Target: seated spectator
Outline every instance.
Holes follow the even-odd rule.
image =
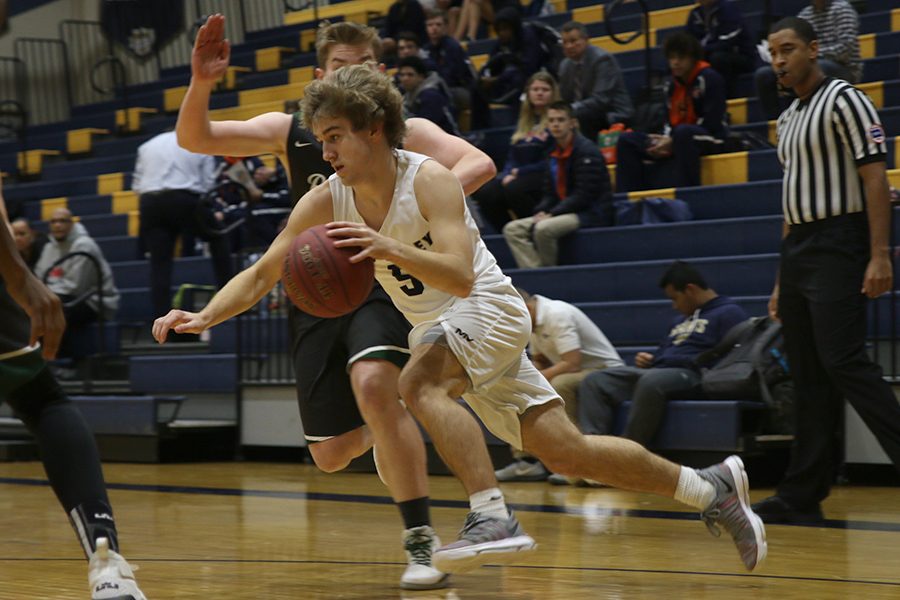
[[[426,36],[425,25],[425,11],[418,0],[396,0],[389,8],[384,27],[380,33],[382,44],[382,51],[385,56],[391,56],[397,53],[397,39],[400,32],[408,31],[416,34],[421,40]]]
[[[511,221],[504,226],[503,233],[519,268],[531,268],[556,265],[558,261],[558,239],[582,227],[611,225],[613,216],[610,180],[605,161],[596,144],[577,132],[577,122],[569,105],[560,101],[548,106],[548,127],[557,145],[550,154],[549,167],[545,176],[544,195],[533,216]]]
[[[717,345],[731,328],[748,318],[744,310],[728,297],[718,295],[695,268],[685,262],[675,261],[664,274],[659,283],[675,309],[685,317],[676,319],[655,353],[640,352],[635,356],[635,367],[618,367],[590,374],[582,382],[579,389],[578,425],[585,434],[608,435],[612,433],[615,420],[615,409],[628,399],[632,402],[623,436],[646,446],[652,441],[663,420],[667,400],[700,393],[701,376],[694,362],[697,356]]]
[[[459,131],[452,113],[449,89],[436,72],[429,73],[424,61],[420,57],[410,56],[399,60],[397,73],[403,93],[403,105],[408,116],[425,118],[435,123],[448,133],[459,136]]]
[[[100,315],[106,320],[113,318],[119,306],[119,293],[113,281],[112,272],[100,248],[80,223],[76,224],[70,211],[61,207],[53,212],[49,221],[50,238],[44,247],[35,267],[35,274],[46,282],[47,287],[60,297],[67,324],[59,356],[71,357],[76,356],[75,350],[70,346],[71,338],[69,334],[88,324],[97,320]],[[85,256],[75,256],[60,263],[56,262],[73,252],[85,252],[96,260],[100,268],[100,281],[92,260]],[[102,305],[98,301],[96,291],[99,283],[102,287]]]
[[[472,100],[472,90],[476,77],[476,72],[467,54],[458,41],[448,35],[448,17],[446,12],[441,10],[427,12],[426,25],[428,39],[423,49],[434,64],[438,73],[450,89],[454,108],[458,112],[471,108]]]
[[[557,144],[547,128],[547,107],[560,99],[558,87],[551,74],[539,70],[530,78],[526,86],[525,102],[521,103],[517,127],[511,138],[510,147],[502,171],[492,180],[473,193],[480,215],[499,233],[510,220],[531,216],[542,195],[550,153]]]
[[[523,23],[521,14],[516,8],[508,7],[498,12],[494,23],[497,39],[490,51],[488,60],[479,73],[479,88],[488,102],[502,104],[517,105],[527,79],[541,68],[548,58],[542,49],[537,31],[527,23]]]
[[[27,219],[23,218],[16,218],[11,224],[17,249],[20,255],[30,269],[34,271],[37,262],[40,256],[42,250],[48,239],[46,234],[40,231],[34,230]]]
[[[554,300],[518,289],[525,302],[531,316],[532,332],[528,349],[531,360],[546,378],[565,403],[566,412],[573,423],[577,423],[578,391],[581,381],[590,374],[600,370],[624,365],[619,354],[596,324],[577,307],[564,301]],[[522,452],[513,451],[516,461],[495,473],[499,481],[531,481],[547,479],[549,473],[538,460]]]
[[[726,95],[724,80],[706,61],[700,60],[704,51],[695,37],[680,31],[665,40],[664,51],[672,75],[666,82],[665,91],[668,112],[667,121],[662,135],[633,132],[622,133],[617,142],[617,191],[622,192],[659,187],[645,168],[645,161],[672,160],[676,163],[674,186],[700,186],[701,156],[722,151],[728,132],[726,121]]]
[[[724,78],[729,97],[733,95],[739,75],[751,72],[756,62],[756,51],[752,35],[745,23],[739,8],[733,0],[698,0],[698,6],[693,9],[689,15],[686,27],[688,32],[700,41],[703,47],[705,58],[718,73]]]
[[[509,8],[515,10],[521,14],[522,10],[519,0],[462,0],[454,36],[457,40],[465,42],[476,39],[479,26],[482,20],[488,24],[495,24],[497,15],[503,10]]]
[[[605,50],[591,45],[585,26],[577,21],[570,21],[562,26],[561,33],[565,58],[559,66],[560,92],[563,100],[571,104],[578,120],[581,133],[594,141],[598,131],[618,122],[626,123],[632,116],[634,109],[618,63],[612,54]]]
[[[231,238],[233,249],[267,246],[273,241],[293,205],[288,181],[283,167],[277,161],[275,168],[266,166],[259,157],[238,158],[225,157],[217,183],[215,198],[215,218],[225,227],[242,220],[243,226],[235,229]]]
[[[844,80],[854,84],[860,82],[862,75],[862,67],[858,36],[859,32],[859,19],[856,10],[845,0],[812,0],[810,5],[800,11],[797,16],[811,24],[816,32],[818,48],[817,62],[826,76]],[[776,119],[794,98],[792,92],[782,90],[775,72],[770,64],[757,69],[755,76],[757,92],[761,110],[768,120]]]
[[[436,70],[436,65],[430,60],[428,52],[421,48],[421,42],[419,36],[412,32],[405,31],[399,33],[397,39],[397,57],[400,59],[410,56],[415,56],[420,58],[425,61],[429,71]]]

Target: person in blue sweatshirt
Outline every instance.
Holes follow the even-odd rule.
[[[590,374],[581,383],[579,389],[578,425],[585,434],[608,435],[612,433],[616,408],[629,399],[632,403],[623,436],[646,446],[650,444],[663,420],[668,399],[700,393],[700,373],[694,362],[698,355],[716,346],[731,328],[749,318],[746,312],[730,298],[718,295],[706,282],[702,274],[687,262],[675,261],[664,274],[658,284],[683,318],[675,319],[668,334],[654,353],[640,352],[635,356],[635,367],[616,367]]]

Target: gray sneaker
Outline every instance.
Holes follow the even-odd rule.
[[[721,463],[698,471],[699,475],[713,485],[717,494],[711,505],[701,512],[701,517],[712,534],[718,538],[721,534],[720,527],[725,529],[731,536],[747,569],[751,571],[765,560],[767,552],[766,534],[763,522],[751,509],[749,498],[749,482],[742,460],[737,456],[731,456]]]
[[[504,482],[543,481],[548,478],[549,473],[541,462],[531,462],[523,460],[517,460],[501,469],[495,471],[495,475],[498,481]]]
[[[522,553],[534,550],[536,546],[535,540],[525,533],[512,512],[507,519],[499,519],[474,512],[470,512],[456,542],[442,547],[435,551],[433,557],[433,566],[444,573],[459,573],[471,570],[488,563],[508,563],[518,561]]]

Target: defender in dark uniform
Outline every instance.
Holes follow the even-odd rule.
[[[305,437],[312,443],[323,441],[355,430],[366,424],[356,403],[348,373],[354,361],[366,358],[384,359],[402,369],[409,356],[407,337],[411,326],[394,306],[377,281],[367,300],[354,313],[336,318],[319,318],[304,312],[289,304],[289,320],[298,398]],[[332,166],[322,158],[322,147],[313,134],[303,127],[299,112],[293,116],[285,147],[290,174],[292,197],[299,198],[333,174]]]
[[[318,319],[291,308],[290,321],[301,416],[311,455],[321,470],[338,471],[375,444],[377,467],[402,515],[405,527],[404,544],[409,564],[401,579],[402,588],[427,589],[446,586],[446,576],[432,567],[431,556],[439,542],[430,525],[425,449],[419,428],[399,400],[398,377],[408,354],[406,334],[409,326],[378,287],[361,307],[350,315],[336,319]],[[223,36],[224,16],[212,15],[198,33],[192,57],[192,80],[180,109],[177,132],[180,145],[195,152],[237,156],[272,154],[278,157],[291,176],[293,194],[297,199],[332,173],[331,165],[323,160],[320,146],[312,135],[300,127],[296,118],[283,113],[266,113],[245,121],[210,121],[208,107],[213,86],[228,67],[229,47]],[[492,159],[463,140],[448,134],[425,119],[408,119],[405,147],[436,159],[455,174],[468,194],[493,178],[496,172]],[[376,30],[346,21],[321,28],[318,33],[316,78],[349,64],[377,63],[381,45]],[[180,332],[194,329],[193,314],[174,310],[154,323],[154,336],[162,343],[170,327]],[[235,278],[254,277],[243,272]]]
[[[40,344],[31,344],[31,323],[28,315],[11,296],[6,286],[7,281],[25,281],[24,287],[30,286],[31,292],[53,294],[37,281],[19,257],[9,228],[5,206],[0,192],[0,308],[0,401],[6,401],[36,439],[47,477],[58,500],[66,512],[89,561],[89,581],[93,600],[116,598],[124,600],[146,600],[134,579],[132,569],[118,551],[117,531],[106,489],[94,437],[80,413],[61,388],[44,361]],[[60,312],[57,322],[64,323]],[[113,597],[109,591],[118,590]]]

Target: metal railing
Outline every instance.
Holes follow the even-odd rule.
[[[0,139],[9,138],[18,138],[24,149],[25,145],[25,134],[28,123],[27,103],[28,104],[25,68],[24,64],[20,59],[13,57],[0,57]]]
[[[619,6],[623,4],[624,0],[614,0],[605,6],[604,14],[607,32],[612,40],[621,45],[626,45],[643,35],[645,43],[644,48],[646,86],[649,90],[652,84],[651,66],[652,56],[651,52],[649,10],[646,4],[645,0],[636,0],[641,9],[642,13],[641,27],[637,30],[626,36],[622,37],[613,30],[613,14]]]
[[[72,102],[70,67],[65,43],[60,40],[44,38],[17,38],[14,43],[15,58],[24,63],[26,99],[25,107],[29,115],[29,124],[42,124],[69,119]]]

